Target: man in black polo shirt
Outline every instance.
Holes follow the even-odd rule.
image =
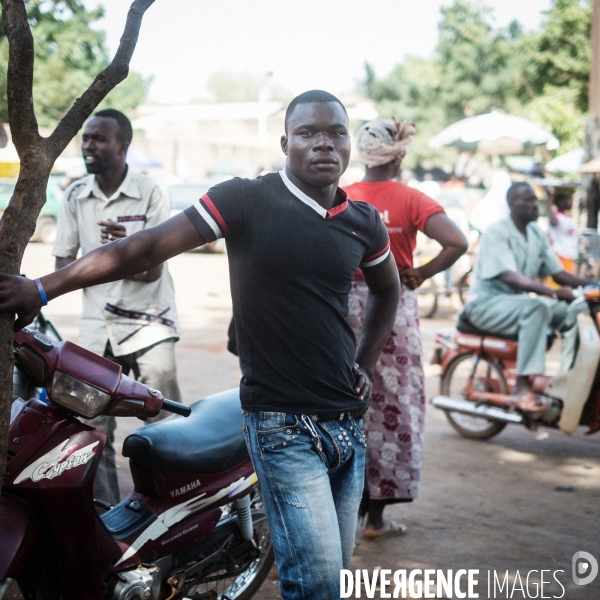
[[[78,288],[125,277],[154,266],[179,253],[223,236],[227,242],[233,303],[242,370],[241,395],[247,443],[259,478],[276,556],[284,599],[327,600],[339,597],[339,570],[350,566],[357,514],[364,478],[365,443],[362,420],[370,394],[369,377],[393,326],[398,298],[399,278],[389,251],[387,232],[376,210],[368,204],[349,200],[337,186],[350,158],[350,142],[347,113],[337,98],[325,92],[311,91],[296,97],[287,109],[282,148],[287,157],[285,170],[253,180],[234,179],[214,187],[193,206],[155,228],[145,230],[89,253],[66,268],[37,280],[39,285],[23,278],[0,276],[0,312],[18,312],[18,327],[27,324],[40,308],[43,289],[49,299]],[[359,348],[347,321],[348,295],[355,272],[359,267],[370,290]]]

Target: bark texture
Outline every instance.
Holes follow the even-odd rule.
[[[97,76],[90,86],[75,103],[48,138],[40,135],[35,115],[32,91],[34,58],[34,43],[27,17],[24,0],[0,0],[6,34],[9,44],[9,61],[7,75],[7,93],[9,121],[13,141],[21,162],[20,172],[13,196],[0,221],[0,273],[18,274],[26,246],[34,231],[37,218],[46,199],[46,188],[51,169],[55,161],[105,96],[128,75],[130,61],[136,45],[143,15],[155,0],[136,0],[132,2],[118,50],[111,64]],[[0,317],[0,492],[6,468],[8,426],[12,399],[13,335],[14,315],[3,313]]]

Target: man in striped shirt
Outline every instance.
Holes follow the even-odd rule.
[[[49,299],[76,288],[123,277],[158,264],[177,254],[220,237],[226,238],[230,268],[231,288],[243,376],[240,389],[247,444],[259,480],[278,565],[282,595],[285,599],[330,600],[340,596],[340,570],[350,567],[358,509],[364,480],[365,443],[362,417],[368,406],[371,373],[394,324],[399,292],[398,272],[390,255],[388,234],[374,206],[350,200],[337,184],[350,159],[350,140],[346,110],[337,98],[318,89],[296,97],[288,107],[281,145],[286,158],[285,170],[252,180],[235,179],[216,186],[191,207],[164,223],[94,251],[59,272],[40,278]],[[26,324],[41,306],[36,283],[3,275],[0,279],[0,310],[18,312],[17,327]],[[369,288],[362,335],[358,347],[347,319],[349,289],[359,267]]]

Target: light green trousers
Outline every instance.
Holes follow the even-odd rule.
[[[576,314],[588,309],[585,303],[571,309],[565,302],[543,297],[530,297],[525,294],[500,294],[493,296],[485,296],[468,303],[461,313],[474,325],[483,330],[511,335],[518,335],[517,375],[528,375],[543,374],[545,370],[545,358],[547,339],[547,330],[549,326],[560,332],[562,340],[560,373],[565,372],[572,366],[575,355],[578,337]]]

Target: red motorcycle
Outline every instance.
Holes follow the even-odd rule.
[[[588,434],[600,431],[600,287],[591,285],[573,304],[587,302],[589,313],[578,313],[579,347],[570,371],[555,377],[536,376],[531,378],[531,387],[541,402],[540,410],[528,411],[521,408],[518,401],[511,395],[517,375],[516,366],[518,344],[516,336],[504,336],[478,329],[466,320],[459,320],[455,335],[437,334],[436,339],[437,345],[433,362],[442,365],[440,394],[430,400],[433,405],[444,411],[449,422],[462,436],[474,439],[487,439],[499,433],[508,424],[519,424],[535,430],[540,426],[556,428],[571,435],[579,425],[588,426]],[[549,348],[555,336],[551,332],[547,340]]]
[[[12,405],[6,474],[0,502],[0,600],[15,580],[26,600],[173,600],[179,598],[194,600],[244,600],[253,597],[269,573],[274,557],[256,479],[244,440],[238,389],[205,398],[190,407],[163,398],[159,392],[123,375],[121,367],[72,343],[55,341],[41,333],[27,328],[15,334],[14,353],[17,367],[47,392],[47,399],[16,400]],[[182,415],[136,430],[124,441],[123,454],[129,458],[135,491],[113,508],[93,498],[93,483],[106,435],[74,417],[92,418],[100,414],[146,418],[157,415],[161,408]],[[99,516],[96,505],[108,510]]]

